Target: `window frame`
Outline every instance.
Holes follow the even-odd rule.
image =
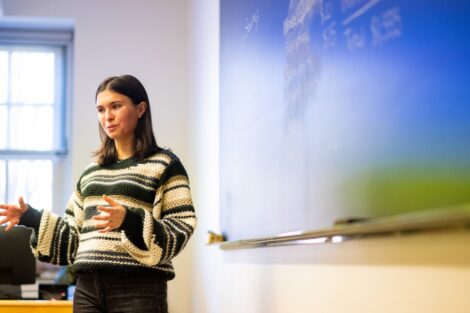
[[[53,149],[44,151],[5,149],[0,149],[0,161],[21,160],[52,160],[52,208],[37,207],[37,209],[44,209],[63,214],[71,185],[71,163],[69,149],[69,138],[71,138],[70,119],[72,93],[71,91],[74,24],[72,19],[41,18],[3,17],[0,21],[0,45],[14,47],[53,47],[60,50],[61,55],[60,60],[55,60],[63,64],[56,64],[56,74],[60,75],[61,80],[56,91],[57,104],[54,108],[54,114]],[[16,199],[9,199],[8,184],[8,166],[5,166],[5,176],[0,179],[6,179],[4,189],[6,202],[16,202]]]

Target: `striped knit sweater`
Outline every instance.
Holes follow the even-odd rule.
[[[174,271],[171,261],[185,246],[194,230],[196,222],[196,218],[192,202],[187,174],[180,160],[172,153],[166,150],[161,151],[143,160],[131,158],[103,167],[95,163],[90,164],[82,174],[69,201],[63,218],[48,211],[39,211],[29,208],[21,218],[20,224],[34,228],[31,243],[33,252],[40,261],[63,265],[72,265],[77,272],[115,271],[132,273],[136,272],[153,273],[167,280],[174,278]],[[109,206],[101,197],[104,193],[126,208],[126,215],[121,227],[107,233],[100,233],[95,226],[96,221],[90,218],[98,214],[97,206]]]

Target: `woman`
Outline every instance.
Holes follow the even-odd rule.
[[[31,208],[20,196],[18,204],[0,205],[0,224],[8,223],[7,230],[18,224],[33,228],[31,244],[35,256],[42,261],[63,265],[72,265],[78,277],[73,306],[75,312],[167,312],[167,280],[173,279],[175,275],[171,261],[184,247],[194,230],[196,218],[192,202],[187,174],[180,160],[172,152],[158,147],[153,133],[149,99],[143,86],[134,76],[125,75],[105,79],[96,91],[96,105],[99,123],[101,146],[96,153],[97,161],[89,165],[82,174],[69,201],[63,219],[48,211],[38,211]]]

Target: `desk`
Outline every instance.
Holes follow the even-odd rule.
[[[57,301],[35,300],[0,300],[0,313],[70,313],[73,311],[72,306],[72,301]]]

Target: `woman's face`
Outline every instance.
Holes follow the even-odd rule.
[[[97,95],[96,105],[99,121],[101,126],[105,132],[111,139],[124,143],[131,143],[134,138],[134,133],[138,120],[145,110],[145,105],[143,102],[138,105],[134,105],[129,97],[107,89]]]

